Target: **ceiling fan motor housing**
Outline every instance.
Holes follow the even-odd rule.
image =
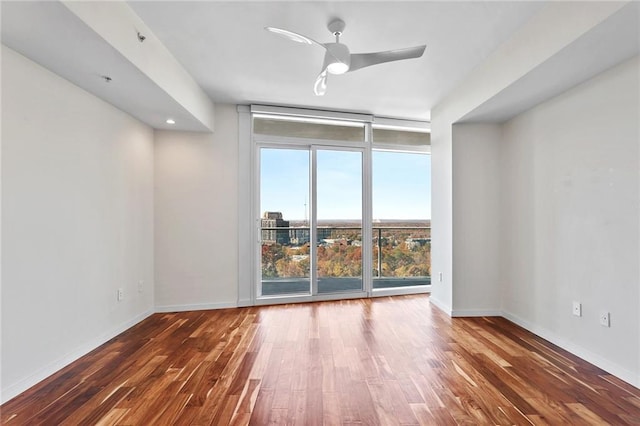
[[[349,70],[350,64],[350,52],[347,46],[341,43],[327,43],[323,45],[327,48],[325,63],[329,64],[327,68],[328,72],[336,75],[343,74]]]

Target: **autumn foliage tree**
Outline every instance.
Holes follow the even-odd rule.
[[[382,277],[417,277],[430,276],[431,256],[429,234],[422,230],[405,230],[395,231],[385,231],[384,237],[380,238],[379,244],[381,251]],[[360,234],[352,233],[340,235],[329,243],[320,244],[317,249],[317,269],[319,277],[357,277],[362,276],[362,248],[360,242]],[[308,243],[302,246],[294,247],[284,246],[276,244],[262,246],[262,266],[264,278],[279,277],[309,277],[310,257],[310,247]],[[378,244],[377,235],[373,236],[377,238],[374,242],[373,253],[374,276],[378,276]]]

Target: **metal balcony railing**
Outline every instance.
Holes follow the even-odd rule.
[[[373,280],[392,279],[404,279],[408,282],[402,285],[422,285],[430,283],[431,258],[430,254],[431,238],[431,227],[393,227],[373,226]],[[261,229],[263,278],[297,278],[309,277],[309,261],[310,227],[266,227]],[[331,255],[337,257],[331,261],[344,260],[344,268],[336,268],[337,273],[319,271],[319,277],[349,277],[362,276],[362,271],[357,269],[355,262],[361,267],[361,253],[362,227],[319,226],[316,231],[316,243],[319,247],[318,264],[329,259],[321,259],[321,257]],[[305,271],[300,268],[287,268],[288,262],[297,263],[304,262]],[[280,270],[267,262],[274,262],[276,256]],[[295,275],[288,274],[287,271],[298,271]],[[303,254],[285,254],[297,251]]]

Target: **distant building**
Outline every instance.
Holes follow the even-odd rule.
[[[318,243],[332,236],[334,229],[332,228],[325,227],[321,228],[321,227],[316,228],[317,234],[317,241]]]
[[[309,224],[305,222],[291,228],[289,232],[290,243],[296,245],[303,245],[308,243],[311,241],[310,234],[310,229]],[[334,233],[335,228],[327,227],[316,227],[316,243],[321,244],[325,238],[331,238]]]
[[[304,228],[294,228],[289,231],[290,240],[292,244],[301,245],[306,244],[310,242],[310,231],[308,227]]]
[[[424,245],[430,244],[431,240],[430,238],[408,238],[404,241],[408,249],[413,250],[421,246],[426,246]]]
[[[280,230],[270,229],[264,229],[267,228],[289,228],[289,221],[283,220],[282,212],[264,212],[261,220],[262,236],[262,244],[289,244],[290,242],[289,230],[287,229]]]

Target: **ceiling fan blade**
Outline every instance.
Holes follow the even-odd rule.
[[[314,92],[316,96],[322,96],[326,93],[327,85],[327,80],[328,72],[326,68],[326,66],[321,73],[318,76],[315,82],[314,87]]]
[[[284,37],[292,41],[296,42],[310,45],[315,44],[325,48],[324,45],[306,36],[287,30],[274,27],[265,27],[265,30]]]
[[[360,54],[351,54],[351,62],[349,71],[354,71],[369,66],[387,62],[416,58],[421,57],[425,51],[426,45],[422,45],[422,46],[379,52]]]

